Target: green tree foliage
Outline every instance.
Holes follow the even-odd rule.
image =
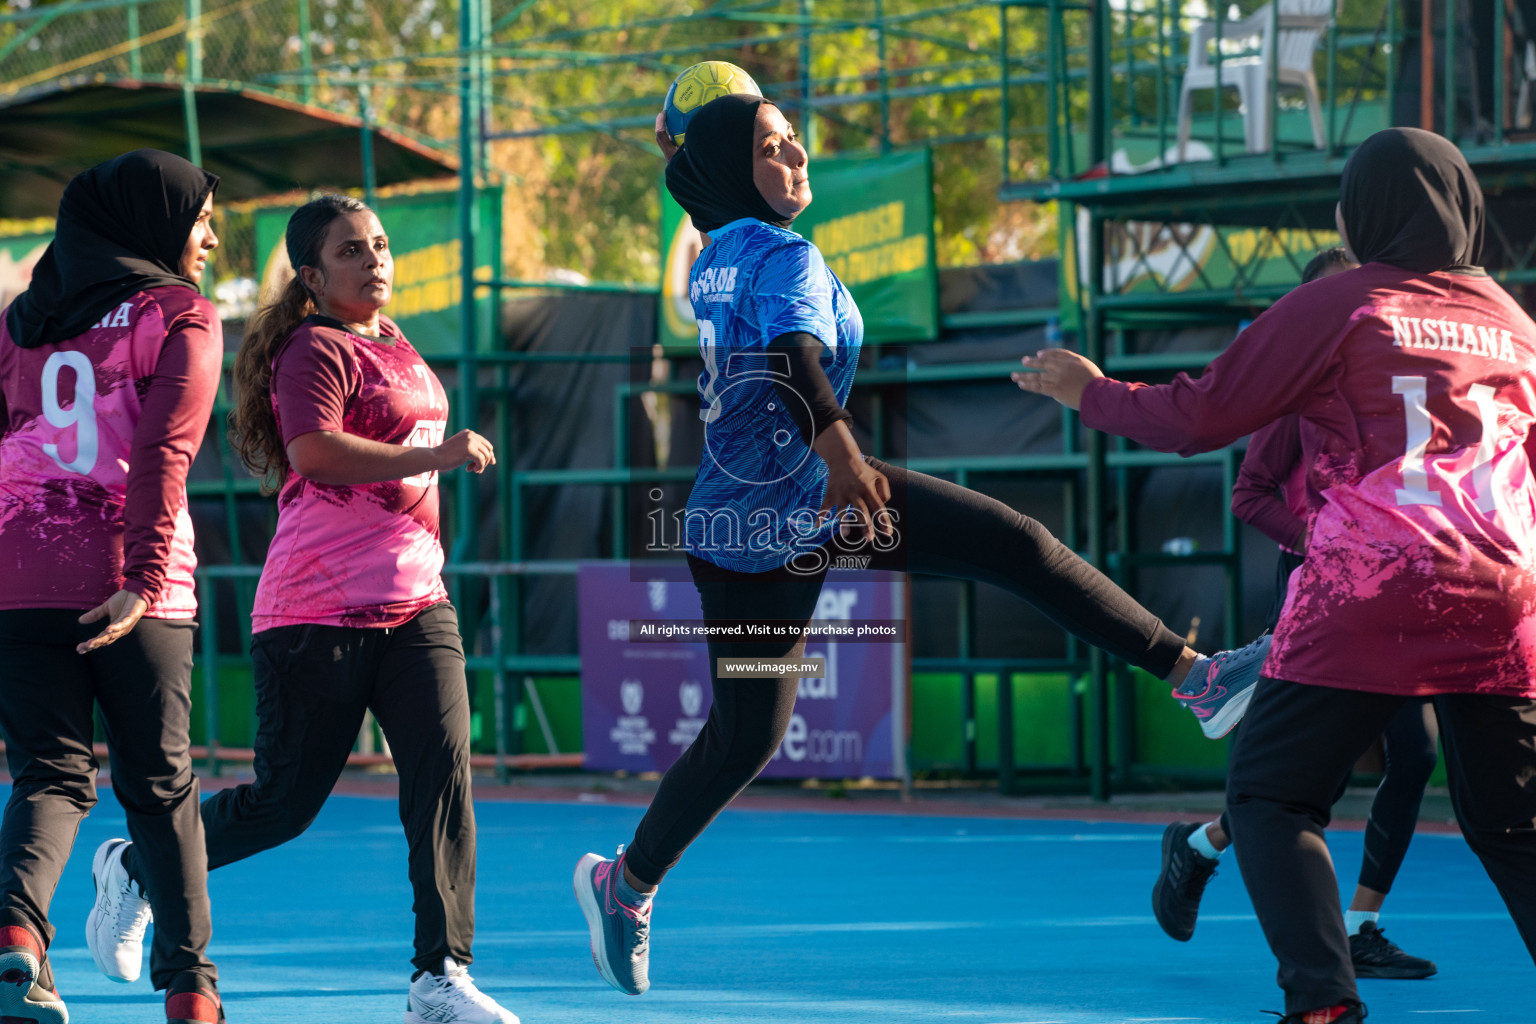
[[[1057,238],[1054,208],[998,200],[1004,181],[1065,177],[1088,171],[1088,12],[1069,2],[1052,32],[1045,0],[1024,4],[984,0],[481,0],[483,45],[466,80],[459,40],[461,0],[200,0],[201,17],[189,29],[201,42],[202,77],[355,114],[366,98],[374,120],[456,153],[461,95],[468,86],[485,100],[484,125],[493,137],[476,159],[507,183],[503,248],[511,275],[535,280],[565,270],[593,279],[655,282],[659,277],[656,240],[661,162],[650,129],[671,78],[699,59],[726,59],[745,67],[812,142],[813,157],[927,146],[934,149],[937,250],[942,265],[1052,256]],[[0,32],[0,99],[78,81],[138,78],[178,81],[189,72],[188,0],[10,0]],[[1151,131],[1159,115],[1170,118],[1185,44],[1178,33],[1215,8],[1203,0],[1110,0],[1112,149]],[[1383,0],[1340,0],[1338,81],[1357,98],[1375,102],[1383,88]],[[1260,7],[1259,0],[1242,0],[1231,8],[1239,17]],[[1163,104],[1158,103],[1159,46],[1163,57]]]

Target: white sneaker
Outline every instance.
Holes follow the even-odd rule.
[[[86,924],[87,943],[97,966],[106,977],[115,982],[130,983],[138,979],[142,968],[144,935],[152,919],[151,905],[138,892],[122,863],[123,854],[131,844],[124,839],[110,839],[99,847],[94,857],[92,870],[96,896]]]
[[[450,958],[445,958],[441,975],[423,971],[411,984],[408,999],[408,1007],[404,1017],[405,1024],[519,1024],[519,1019],[476,988],[466,968]]]

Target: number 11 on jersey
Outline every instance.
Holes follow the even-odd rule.
[[[1392,382],[1393,393],[1402,397],[1404,402],[1406,447],[1401,462],[1403,486],[1394,492],[1398,506],[1415,505],[1442,506],[1442,496],[1432,485],[1425,463],[1426,450],[1433,434],[1434,421],[1427,407],[1427,379],[1422,376],[1393,376]],[[1477,408],[1481,427],[1480,439],[1472,467],[1471,482],[1475,507],[1481,512],[1494,512],[1497,507],[1497,496],[1494,489],[1492,460],[1496,452],[1498,417],[1494,388],[1480,383],[1469,386],[1467,396]]]

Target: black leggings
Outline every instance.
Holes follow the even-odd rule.
[[[1424,791],[1438,761],[1439,729],[1433,699],[1408,700],[1384,730],[1385,773],[1377,791],[1366,827],[1365,846],[1358,884],[1383,894],[1389,893],[1415,831]]]
[[[897,514],[897,539],[887,550],[868,550],[871,569],[915,572],[993,583],[1023,598],[1068,632],[1164,679],[1171,673],[1185,647],[1184,640],[1036,522],[1000,502],[947,481],[865,459],[888,478],[893,496],[888,504]],[[746,680],[720,677],[716,668],[721,657],[788,658],[803,652],[804,640],[709,644],[714,700],[704,729],[665,776],[626,853],[629,869],[640,881],[656,884],[717,815],[768,764],[786,732],[798,690],[798,677]],[[707,620],[732,621],[767,619],[806,622],[812,617],[826,572],[825,558],[815,572],[799,573],[786,568],[755,574],[734,573],[690,556],[689,562]]]

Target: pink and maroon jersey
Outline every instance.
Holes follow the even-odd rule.
[[[75,339],[23,349],[12,342],[0,316],[0,608],[92,609],[121,588],[140,594],[148,603],[151,618],[189,618],[195,614],[193,529],[187,506],[185,480],[208,424],[222,363],[222,327],[212,303],[189,288],[161,287],[134,294]]]
[[[369,485],[327,485],[308,480],[290,468],[279,495],[279,519],[254,600],[253,630],[303,623],[385,628],[399,625],[447,596],[440,575],[444,560],[439,531],[437,472]],[[312,316],[285,341],[274,357],[272,400],[284,444],[313,431],[337,431],[388,444],[429,447],[443,443],[449,414],[446,393],[436,376],[389,318],[380,317],[381,338],[354,334],[334,320]]]
[[[1233,489],[1231,508],[1237,518],[1255,527],[1287,551],[1301,555],[1308,513],[1307,490],[1307,468],[1302,459],[1299,415],[1291,414],[1254,432],[1245,453]]]
[[[1487,276],[1450,273],[1419,274],[1380,264],[1302,285],[1257,319],[1196,381],[1182,374],[1170,385],[1152,387],[1102,379],[1089,384],[1082,401],[1083,422],[1162,450],[1191,454],[1222,446],[1290,412],[1298,413],[1312,530],[1303,565],[1294,576],[1265,669],[1267,676],[1303,683],[1407,695],[1477,692],[1536,697],[1536,492],[1526,446],[1536,414],[1536,324]]]

